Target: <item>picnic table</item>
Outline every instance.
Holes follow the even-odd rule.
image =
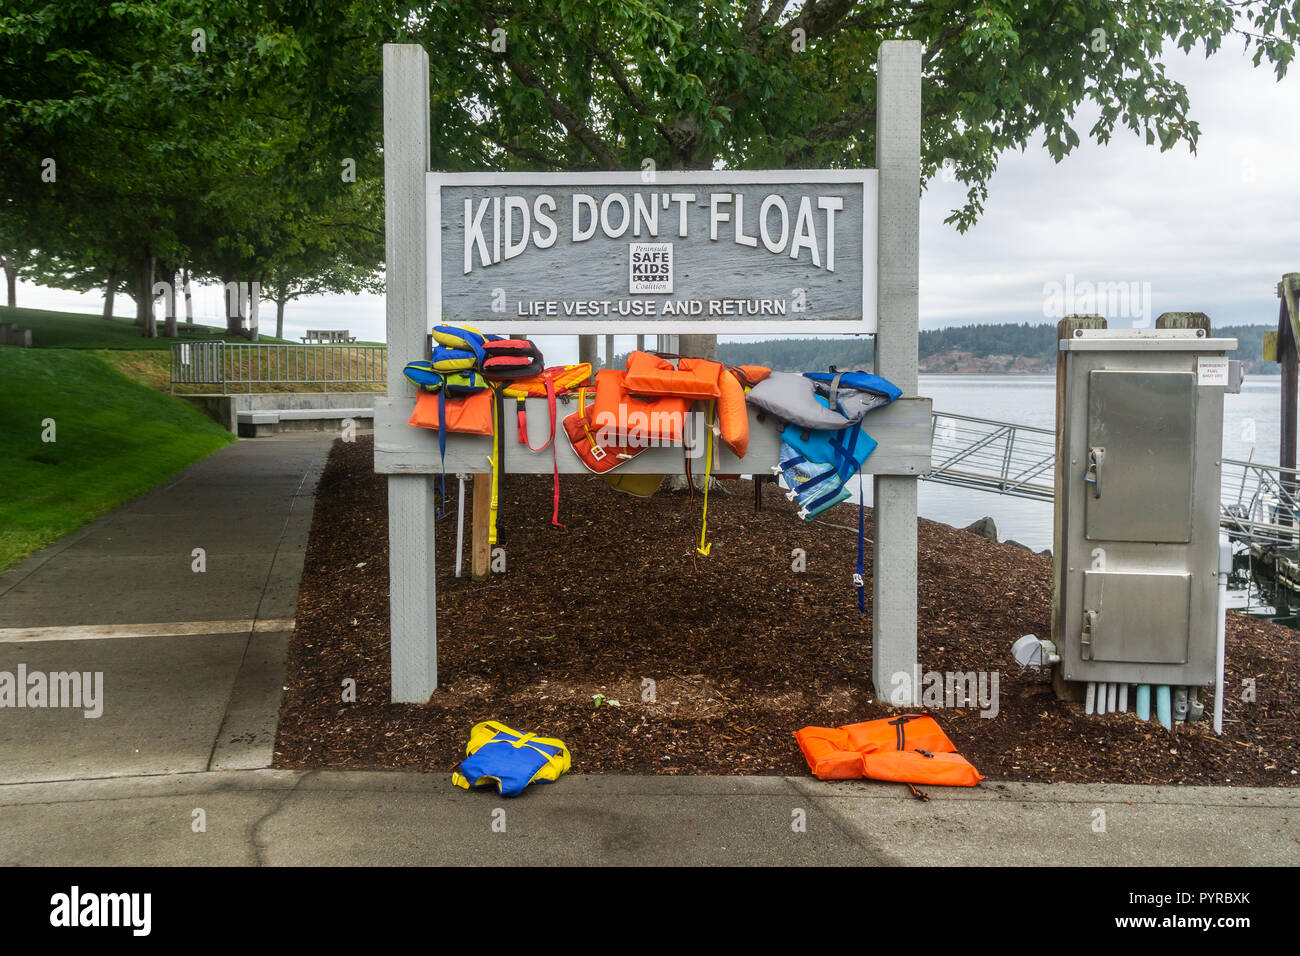
[[[308,330],[301,338],[304,343],[311,344],[343,344],[356,342],[356,338],[349,336],[349,330]]]

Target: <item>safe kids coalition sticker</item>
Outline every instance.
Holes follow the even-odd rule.
[[[634,242],[629,244],[629,293],[673,293],[673,243],[640,243]]]

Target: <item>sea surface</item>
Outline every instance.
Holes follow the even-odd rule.
[[[1055,427],[1055,375],[1022,375],[952,374],[920,376],[919,394],[933,399],[933,410],[1050,429]],[[919,511],[922,517],[963,527],[986,515],[994,518],[1000,540],[1013,539],[1038,551],[1052,547],[1052,504],[988,492],[970,490],[923,481],[919,482]],[[1248,376],[1240,393],[1225,395],[1223,457],[1275,465],[1279,461],[1280,376]],[[871,502],[869,481],[866,501]]]

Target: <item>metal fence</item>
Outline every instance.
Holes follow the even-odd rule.
[[[219,385],[223,394],[232,389],[253,392],[256,386],[301,385],[320,385],[327,393],[330,386],[365,384],[382,387],[386,384],[386,345],[311,345],[201,341],[172,343],[171,348],[171,387],[174,392],[177,385]]]
[[[1019,497],[1047,500],[1054,498],[1055,431],[1048,429],[989,420],[968,416],[936,412],[932,418],[932,470],[923,476],[926,480],[971,488],[977,488]]]
[[[1221,463],[1221,525],[1233,538],[1293,546],[1300,544],[1300,505],[1297,501],[1297,489],[1300,485],[1300,471],[1246,461],[1224,459]]]

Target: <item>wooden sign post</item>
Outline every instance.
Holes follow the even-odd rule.
[[[437,686],[433,482],[438,473],[486,473],[491,438],[449,434],[444,462],[435,433],[407,425],[416,394],[401,372],[407,362],[426,357],[426,335],[433,324],[470,324],[484,331],[528,335],[657,334],[661,344],[687,334],[876,334],[877,371],[903,389],[903,398],[870,414],[871,435],[880,443],[862,470],[875,480],[873,683],[882,699],[908,706],[916,701],[917,476],[930,467],[930,402],[917,397],[920,125],[920,44],[888,41],[880,47],[876,170],[626,172],[443,174],[429,171],[429,87],[427,55],[418,45],[384,46],[384,98],[387,256],[388,392],[375,408],[375,469],[389,478],[392,700],[426,702]],[[719,448],[715,472],[765,474],[777,460],[780,434],[751,415],[751,442],[743,460]],[[680,470],[682,449],[649,448],[619,469],[625,473],[662,474]],[[509,472],[550,474],[549,453],[507,457]],[[561,473],[588,473],[563,440],[556,451]],[[514,416],[505,416],[505,445],[517,449]],[[528,412],[545,420],[545,399],[529,399]]]

